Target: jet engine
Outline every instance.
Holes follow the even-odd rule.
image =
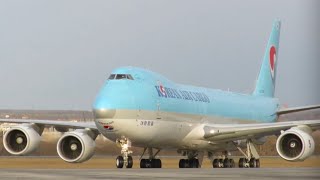
[[[41,138],[39,132],[37,132],[36,127],[31,125],[22,125],[14,127],[13,127],[4,133],[3,144],[5,148],[10,154],[17,155],[26,155],[31,153],[36,150],[39,146]]]
[[[297,128],[292,128],[282,133],[278,138],[276,144],[276,148],[279,155],[284,159],[288,161],[302,161],[304,160],[313,154],[315,147],[315,145],[313,137],[307,132]]]
[[[89,130],[84,130],[80,129],[82,130],[77,130],[70,132],[65,133],[59,140],[57,144],[57,151],[59,156],[65,161],[71,163],[80,163],[90,159],[94,154],[95,146],[95,141],[96,135],[94,135],[94,133]]]

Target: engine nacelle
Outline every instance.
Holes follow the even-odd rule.
[[[36,128],[31,125],[22,125],[14,127],[13,127],[7,131],[4,135],[3,142],[4,147],[10,154],[17,155],[26,155],[31,153],[35,151],[39,146],[41,140],[41,136],[40,135],[35,129]]]
[[[308,133],[297,128],[291,128],[280,135],[277,140],[276,144],[276,148],[279,155],[284,159],[290,161],[302,161],[304,160],[313,154],[315,147],[315,145],[313,137]]]
[[[59,140],[57,144],[57,151],[59,156],[65,161],[71,163],[80,163],[90,159],[94,154],[95,148],[95,140],[93,140],[97,137],[90,131],[88,130],[84,130],[80,129],[82,130],[77,130],[70,132],[65,133]]]

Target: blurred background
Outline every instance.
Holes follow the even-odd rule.
[[[270,0],[266,1],[240,0],[168,0],[154,1],[144,0],[128,1],[98,0],[94,1],[78,0],[58,0],[52,1],[32,0],[26,1],[12,0],[8,1],[2,0],[0,4],[0,109],[63,110],[90,110],[97,92],[113,69],[122,66],[138,66],[158,72],[176,82],[245,93],[252,93],[274,18],[281,19],[282,23],[278,64],[276,95],[286,107],[320,104],[320,83],[319,79],[320,55],[320,15],[320,0]]]

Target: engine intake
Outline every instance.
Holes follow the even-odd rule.
[[[10,129],[5,133],[3,140],[3,144],[5,148],[10,154],[17,155],[26,155],[31,153],[35,151],[39,146],[41,138],[39,133],[30,125],[28,126],[17,126]]]
[[[308,133],[297,128],[293,128],[286,131],[279,136],[277,140],[276,147],[278,154],[284,159],[290,161],[302,161],[304,160],[313,154],[315,147],[315,145],[313,137]]]
[[[83,162],[90,159],[94,154],[95,146],[95,140],[94,142],[95,136],[90,131],[86,130],[75,130],[77,131],[69,132],[67,133],[60,138],[57,144],[57,151],[59,156],[65,161],[71,163],[78,163]]]

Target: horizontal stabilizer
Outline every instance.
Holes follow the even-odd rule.
[[[278,111],[277,112],[278,115],[286,114],[291,113],[303,111],[309,110],[316,109],[320,108],[320,105],[313,105],[311,106],[305,106],[301,107],[287,108],[281,109]]]

